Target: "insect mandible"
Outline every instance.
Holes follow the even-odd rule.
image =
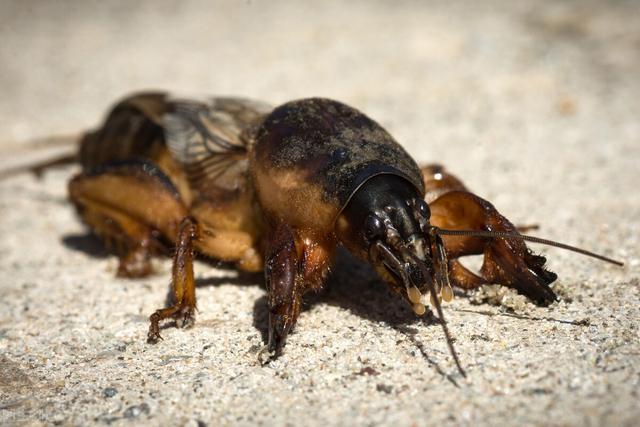
[[[194,253],[235,264],[241,271],[264,272],[268,294],[269,320],[266,360],[279,355],[300,313],[304,293],[321,289],[340,244],[359,259],[369,262],[394,293],[405,299],[417,315],[423,315],[429,302],[435,307],[457,367],[464,375],[443,317],[441,302],[453,298],[452,286],[470,290],[487,283],[509,286],[538,304],[549,304],[557,299],[550,285],[557,276],[545,268],[545,257],[533,253],[524,242],[528,240],[564,247],[613,263],[619,262],[573,247],[523,235],[487,201],[470,192],[457,178],[437,164],[420,168],[408,153],[377,123],[354,108],[330,99],[312,98],[289,102],[275,108],[261,102],[237,98],[181,99],[160,92],[135,94],[119,102],[110,112],[102,128],[84,135],[77,158],[83,170],[69,182],[69,195],[83,221],[103,239],[117,241],[124,250],[119,257],[118,276],[141,277],[151,273],[150,260],[161,242],[174,246],[172,277],[173,305],[155,311],[150,317],[148,341],[154,343],[160,339],[160,322],[172,317],[180,327],[194,324],[196,305],[193,265]],[[476,273],[459,263],[460,256],[483,255],[483,265]]]

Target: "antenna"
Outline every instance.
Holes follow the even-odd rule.
[[[456,236],[477,237],[502,238],[513,238],[560,248],[571,251],[622,267],[625,263],[613,259],[587,250],[562,243],[546,239],[533,236],[523,235],[516,232],[491,231],[479,230],[459,230],[443,229],[433,226],[432,229],[435,234],[442,235]]]

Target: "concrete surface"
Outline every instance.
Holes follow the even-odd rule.
[[[623,270],[560,250],[537,247],[560,277],[555,286],[563,301],[546,308],[535,307],[516,295],[489,288],[471,296],[460,295],[444,309],[469,379],[457,375],[438,324],[418,320],[366,269],[341,254],[326,293],[310,298],[282,358],[264,368],[255,363],[266,326],[265,292],[259,276],[240,276],[202,261],[197,264],[199,311],[196,327],[189,330],[166,329],[160,345],[146,345],[147,316],[165,301],[170,264],[158,260],[159,274],[144,280],[115,280],[116,261],[81,225],[66,200],[65,186],[76,166],[51,171],[40,181],[26,174],[0,181],[0,425],[167,424],[206,425],[638,425],[640,376],[639,309],[640,167],[640,3],[632,1],[602,2],[346,2],[298,3],[256,1],[234,2],[4,2],[0,6],[0,153],[2,168],[43,155],[33,147],[33,139],[75,133],[99,123],[108,105],[132,89],[161,88],[187,93],[246,95],[275,103],[319,94],[347,101],[381,122],[419,161],[442,162],[517,223],[541,223],[538,233],[626,260]]]

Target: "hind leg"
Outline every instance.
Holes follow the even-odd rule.
[[[98,173],[83,173],[74,178],[69,185],[71,198],[86,223],[107,240],[113,240],[125,246],[125,254],[120,259],[120,274],[147,274],[150,269],[148,259],[155,244],[160,238],[175,244],[172,275],[173,306],[155,311],[150,318],[149,341],[154,342],[159,339],[159,323],[166,318],[175,318],[179,326],[188,326],[193,324],[196,307],[195,284],[193,269],[193,256],[196,249],[218,259],[237,262],[239,267],[253,272],[262,268],[262,259],[256,245],[259,237],[259,228],[246,211],[252,206],[250,197],[233,197],[229,194],[221,194],[196,200],[189,213],[176,189],[164,173],[150,162],[130,162],[103,166]],[[195,220],[188,213],[201,218],[201,223]]]
[[[193,241],[197,236],[197,227],[194,221],[187,216],[187,210],[174,187],[165,175],[151,163],[145,162],[108,165],[96,173],[82,173],[71,181],[69,187],[71,198],[85,222],[98,234],[108,240],[114,240],[126,249],[120,260],[118,274],[130,277],[150,274],[149,258],[156,242],[161,238],[176,243],[172,277],[172,288],[175,305],[156,311],[150,319],[149,341],[156,341],[159,337],[159,321],[174,316],[183,327],[192,324],[196,307],[195,286],[193,275]]]
[[[123,250],[120,256],[119,276],[130,277],[139,277],[147,275],[151,272],[149,258],[159,246],[160,237],[173,242],[177,234],[178,225],[187,212],[176,190],[166,176],[150,162],[132,162],[125,164],[106,165],[96,172],[84,172],[75,177],[69,184],[70,197],[84,221],[91,229],[108,242],[116,242]]]
[[[537,303],[547,304],[553,301],[557,298],[549,286],[557,276],[544,268],[545,258],[533,254],[523,241],[517,239],[450,236],[442,236],[450,263],[450,279],[453,284],[466,289],[472,289],[484,284],[495,283],[514,288]],[[459,229],[493,231],[518,232],[518,228],[502,215],[487,201],[467,191],[460,181],[441,167],[436,165],[423,168],[428,199],[432,215],[431,222],[435,226],[448,229]],[[473,273],[462,265],[457,258],[468,255],[484,255],[483,264],[478,274]]]
[[[95,207],[89,204],[81,206],[79,210],[84,222],[88,224],[94,232],[107,242],[111,246],[114,242],[119,250],[119,264],[117,272],[118,277],[134,278],[145,277],[153,273],[150,260],[155,253],[160,244],[157,240],[159,236],[148,226],[114,210]]]

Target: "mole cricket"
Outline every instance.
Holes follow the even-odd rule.
[[[291,101],[275,108],[261,102],[238,98],[181,99],[158,91],[128,96],[112,109],[102,127],[83,136],[78,154],[72,159],[81,163],[82,171],[69,182],[69,195],[81,218],[97,235],[120,246],[118,277],[145,277],[152,272],[150,260],[162,244],[175,247],[171,282],[174,305],[156,310],[150,317],[148,340],[151,344],[161,339],[159,323],[172,317],[180,327],[194,325],[196,301],[193,265],[194,253],[234,264],[241,271],[265,273],[269,310],[268,343],[261,355],[268,359],[279,356],[299,314],[304,293],[321,289],[339,244],[356,257],[370,264],[395,294],[405,299],[419,317],[429,302],[435,307],[451,353],[460,373],[464,375],[443,316],[441,302],[453,299],[452,285],[468,291],[486,283],[511,287],[537,304],[546,305],[557,299],[550,285],[558,276],[545,268],[545,258],[530,251],[525,240],[561,247],[622,266],[618,261],[564,244],[520,234],[519,229],[497,211],[492,204],[469,191],[462,182],[439,165],[419,166],[380,124],[353,108],[331,99],[313,98]],[[477,273],[463,267],[458,258],[469,255],[483,255],[483,264]]]

